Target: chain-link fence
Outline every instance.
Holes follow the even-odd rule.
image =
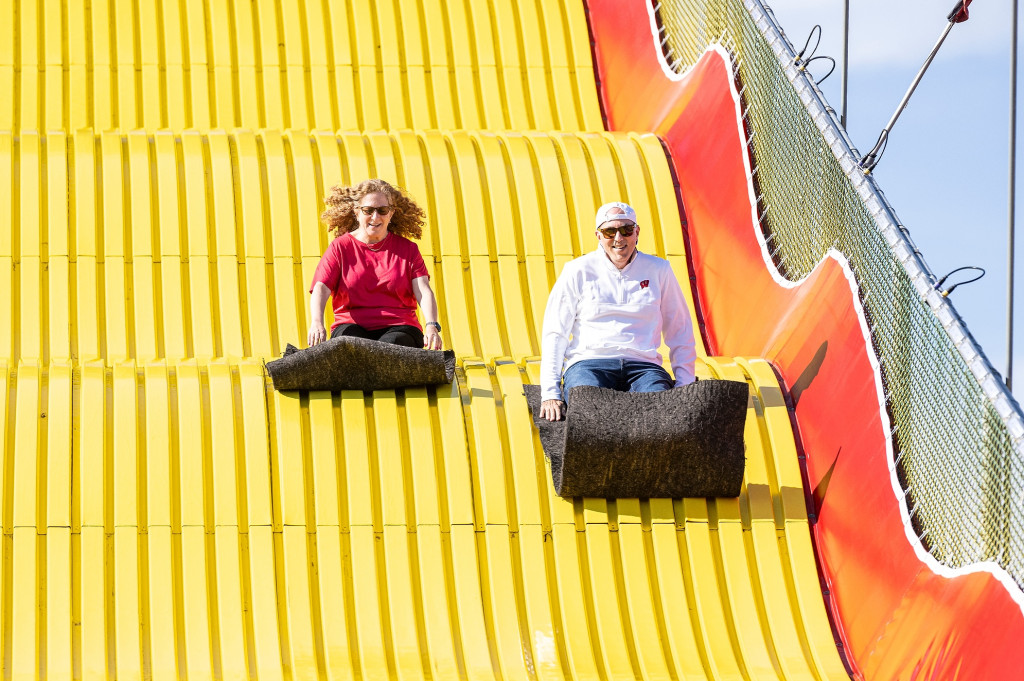
[[[792,64],[795,53],[760,0],[666,0],[655,7],[664,33],[666,59],[679,72],[685,72],[712,42],[721,43],[732,52],[741,85],[763,210],[762,229],[777,266],[784,275],[795,280],[808,275],[831,247],[846,255],[855,275],[880,364],[892,424],[897,473],[907,492],[908,515],[925,548],[940,562],[952,568],[990,560],[1002,566],[1020,585],[1024,585],[1024,464],[1021,442],[1024,435],[1021,412],[950,306],[933,290],[931,275],[874,183],[860,171],[849,141],[814,84]]]

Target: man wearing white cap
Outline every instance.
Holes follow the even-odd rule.
[[[571,386],[591,385],[633,392],[653,392],[693,382],[696,351],[689,309],[668,261],[636,250],[639,234],[635,210],[625,203],[613,202],[601,206],[596,217],[597,249],[566,264],[549,296],[543,322],[541,378],[542,402],[540,416],[549,420],[560,420]],[[668,348],[674,381],[661,365],[660,347],[662,335]]]

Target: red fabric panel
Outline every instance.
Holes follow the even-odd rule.
[[[1016,678],[1024,666],[1024,648],[1014,643],[1024,639],[1024,616],[1005,586],[988,571],[945,577],[917,555],[906,533],[889,471],[888,418],[880,398],[874,356],[863,329],[858,301],[840,261],[827,257],[805,281],[792,286],[771,275],[774,270],[762,253],[747,166],[748,155],[728,64],[721,51],[709,51],[683,80],[669,78],[658,61],[646,3],[641,0],[591,0],[588,5],[603,102],[611,130],[656,131],[669,148],[685,212],[700,309],[706,323],[709,354],[759,356],[770,359],[797,400],[795,412],[798,434],[806,453],[807,476],[813,492],[834,465],[812,533],[823,571],[833,595],[833,614],[857,675],[870,679],[991,679]],[[823,358],[814,377],[815,357]]]
[[[969,18],[969,6],[973,0],[964,0],[959,8],[952,13],[950,20],[956,23],[961,23],[967,21]]]

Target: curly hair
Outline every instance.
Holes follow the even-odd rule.
[[[368,179],[354,186],[334,186],[325,198],[326,208],[320,216],[332,238],[354,231],[358,227],[356,208],[362,198],[371,193],[380,193],[385,195],[394,210],[388,225],[388,231],[406,238],[417,239],[421,238],[426,212],[400,188],[396,187],[381,179]]]

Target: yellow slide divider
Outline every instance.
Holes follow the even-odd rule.
[[[539,334],[548,292],[564,262],[594,248],[593,213],[604,200],[628,200],[641,215],[641,249],[669,259],[693,307],[677,194],[661,144],[654,135],[602,132],[584,8],[572,2],[321,2],[0,0],[0,89],[13,95],[0,103],[0,188],[9,199],[0,213],[0,658],[11,678],[658,679],[846,678],[823,608],[789,413],[772,368],[760,359],[699,357],[697,375],[749,383],[746,480],[739,499],[559,499],[530,419],[521,385],[538,380]],[[328,239],[317,218],[328,188],[376,176],[403,186],[426,208],[429,221],[420,245],[439,298],[445,339],[460,361],[452,386],[374,392],[278,393],[269,385],[262,363],[305,339],[309,280]]]

